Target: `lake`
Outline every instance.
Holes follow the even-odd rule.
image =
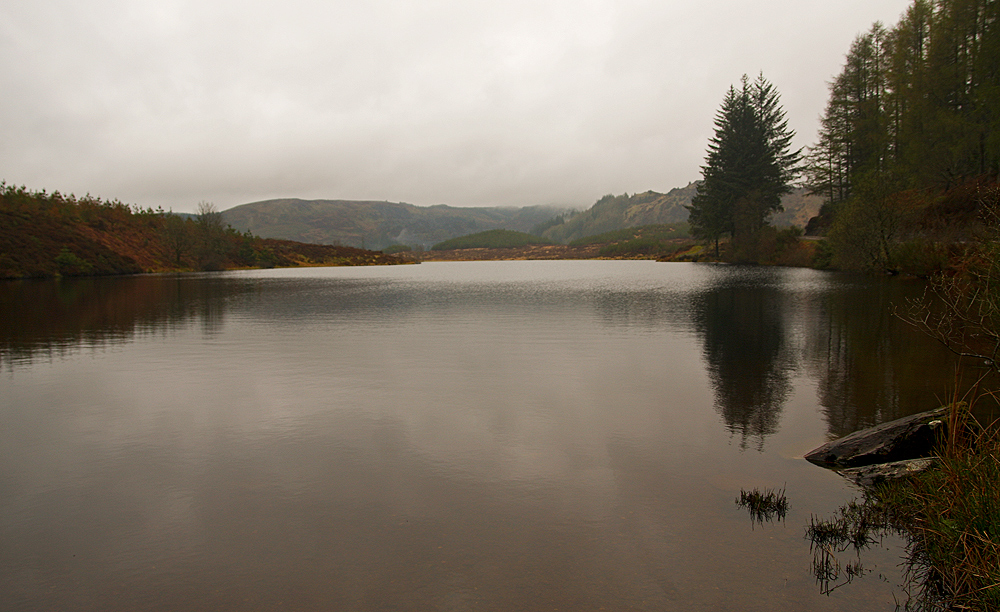
[[[900,542],[891,538],[861,556],[866,575],[841,588],[816,583],[805,530],[812,516],[827,517],[858,493],[837,475],[803,461],[804,452],[851,431],[938,406],[954,384],[954,361],[942,347],[913,331],[891,313],[924,290],[919,281],[854,276],[810,270],[636,261],[505,261],[419,264],[412,266],[262,270],[207,274],[3,282],[0,286],[0,602],[1,610],[731,610],[890,611],[901,598]],[[756,524],[733,500],[753,487],[785,490],[791,507],[784,522]]]

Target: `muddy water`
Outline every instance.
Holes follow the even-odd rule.
[[[415,266],[258,271],[202,275],[4,283],[0,289],[0,610],[892,610],[900,597],[899,542],[888,541],[865,556],[866,576],[825,596],[810,571],[812,556],[803,531],[811,515],[827,515],[855,495],[837,476],[803,462],[802,454],[831,437],[937,405],[954,376],[948,355],[892,318],[891,308],[922,289],[917,283],[798,270],[610,261],[427,263]],[[785,487],[792,508],[785,522],[754,526],[734,501],[743,487]]]

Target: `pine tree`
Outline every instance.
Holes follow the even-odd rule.
[[[732,237],[752,236],[764,226],[770,213],[781,211],[781,196],[790,191],[789,185],[797,173],[801,151],[789,151],[794,133],[788,127],[784,112],[780,105],[778,92],[762,75],[752,82],[744,75],[740,88],[730,87],[716,116],[714,137],[709,141],[706,163],[702,168],[702,180],[689,208],[692,232],[699,237],[715,241],[718,254],[718,240],[727,234]]]

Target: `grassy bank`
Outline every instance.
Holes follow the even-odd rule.
[[[858,551],[888,532],[901,534],[909,541],[907,571],[912,591],[904,610],[962,610],[985,612],[1000,610],[1000,428],[997,423],[985,427],[972,420],[965,404],[957,401],[950,412],[947,437],[939,441],[938,458],[933,468],[915,476],[878,484],[864,490],[862,500],[845,505],[831,520],[814,520],[807,532],[817,554],[814,564],[817,579],[828,583],[851,578],[856,566],[849,563],[842,568],[834,560],[834,553],[852,547]]]
[[[1000,432],[995,425],[984,429],[973,423],[963,405],[956,403],[949,426],[950,436],[942,442],[937,466],[919,476],[875,488],[871,495],[874,501],[890,510],[893,521],[908,534],[912,542],[910,566],[920,590],[917,600],[929,608],[989,611],[1000,610]]]

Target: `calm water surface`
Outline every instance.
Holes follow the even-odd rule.
[[[834,436],[935,406],[954,376],[950,358],[936,346],[891,318],[891,306],[920,293],[920,284],[801,270],[617,261],[428,263],[415,266],[256,271],[201,275],[0,283],[0,610],[891,610],[900,596],[899,543],[892,540],[863,557],[868,576],[824,596],[809,569],[813,559],[803,533],[811,515],[827,516],[856,494],[837,475],[803,462],[802,454]],[[786,488],[792,510],[785,522],[754,527],[733,499],[750,487]]]

